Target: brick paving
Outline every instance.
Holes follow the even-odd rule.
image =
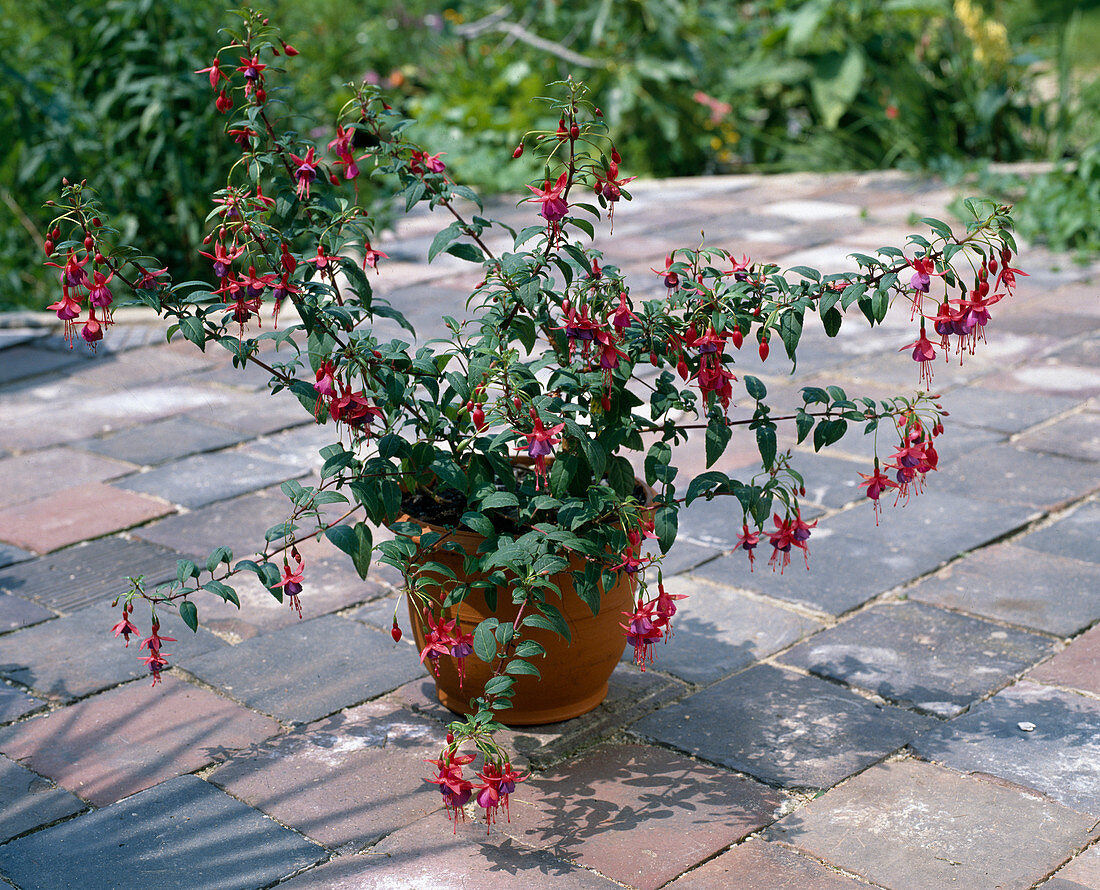
[[[256,585],[241,584],[242,609],[219,601],[201,605],[199,634],[162,615],[173,667],[153,690],[135,651],[110,636],[112,600],[136,573],[158,582],[225,541],[240,559],[286,514],[279,483],[316,474],[325,437],[293,398],[269,399],[257,374],[233,370],[227,356],[168,343],[140,312],[115,328],[96,358],[69,347],[38,319],[0,318],[0,820],[0,885],[20,888],[376,888],[444,886],[797,890],[1100,890],[1100,291],[1091,268],[1025,246],[1018,298],[996,306],[983,355],[937,368],[935,383],[954,422],[940,441],[941,471],[907,507],[886,508],[878,528],[855,475],[869,468],[870,442],[851,438],[826,456],[803,450],[808,517],[818,518],[808,573],[798,561],[780,576],[733,553],[738,520],[722,500],[696,502],[681,516],[680,539],[664,564],[667,585],[684,599],[675,636],[644,674],[625,662],[616,669],[606,704],[567,724],[511,729],[503,740],[534,774],[514,795],[510,823],[450,825],[424,776],[448,721],[409,641],[390,641],[395,577],[383,569],[363,583],[326,540],[302,546],[309,566],[303,621]],[[660,293],[648,271],[675,244],[699,237],[760,259],[846,268],[845,255],[906,237],[909,213],[944,217],[953,193],[935,183],[890,174],[708,178],[637,184],[635,201],[618,209],[616,240],[607,257],[633,275],[639,293]],[[897,352],[908,331],[892,324],[830,340],[815,328],[792,380],[783,361],[738,360],[788,402],[805,386],[837,382],[850,394],[883,397],[916,386],[916,367]],[[425,264],[433,223],[417,215],[382,245],[392,259],[375,281],[377,293],[400,302],[424,338],[442,334],[441,313],[460,314],[470,272],[448,257]],[[751,466],[753,450],[733,443],[722,468]],[[504,215],[523,224],[527,211],[504,205]],[[693,444],[684,473],[704,465]]]

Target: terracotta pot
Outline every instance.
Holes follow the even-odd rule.
[[[535,725],[562,721],[584,714],[599,705],[607,695],[608,681],[625,648],[626,638],[620,623],[627,620],[622,613],[633,611],[634,578],[622,572],[612,590],[604,591],[598,616],[575,592],[570,571],[583,571],[583,561],[574,556],[569,570],[552,577],[562,592],[562,601],[552,600],[562,612],[571,632],[571,644],[555,633],[537,628],[524,628],[524,637],[540,642],[548,654],[531,660],[541,673],[541,679],[526,674],[515,677],[513,708],[499,712],[498,719],[508,725]],[[458,714],[470,714],[469,702],[480,694],[491,675],[490,666],[471,654],[465,661],[465,677],[461,687],[453,658],[439,657],[435,680],[439,702]],[[486,618],[495,617],[503,623],[515,620],[518,610],[505,589],[498,589],[498,610],[490,611],[481,590],[472,590],[460,607],[447,609],[447,619],[458,618],[461,631],[469,634]],[[460,579],[464,578],[461,555],[440,548],[431,557],[453,570]],[[450,537],[471,553],[485,540],[475,533],[459,531]],[[409,605],[417,648],[423,649],[426,640],[411,600]],[[416,521],[423,527],[443,532],[421,521],[402,517],[402,521]]]

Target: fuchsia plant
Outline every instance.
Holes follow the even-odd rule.
[[[798,550],[807,562],[814,523],[803,522],[798,501],[804,490],[795,452],[778,446],[781,423],[819,450],[836,442],[856,425],[894,440],[893,454],[875,461],[862,486],[876,507],[891,489],[901,501],[917,493],[936,466],[943,411],[929,392],[882,401],[850,398],[840,387],[806,387],[797,410],[777,415],[760,378],[737,374],[737,357],[746,342],[768,361],[775,337],[794,362],[804,324],[815,314],[834,337],[854,306],[871,326],[882,322],[893,302],[909,303],[920,336],[907,346],[927,386],[937,352],[973,353],[996,304],[1016,284],[1009,208],[968,206],[976,217],[960,235],[933,219],[929,236],[911,235],[906,245],[855,256],[860,272],[828,276],[803,266],[787,271],[716,247],[676,248],[655,271],[663,294],[642,299],[591,244],[595,224],[629,196],[620,156],[581,84],[562,82],[558,128],[526,135],[514,155],[529,147],[545,155],[546,175],[531,187],[532,223],[518,232],[484,217],[476,194],[451,180],[443,157],[409,140],[407,121],[368,84],[359,84],[337,120],[328,153],[285,127],[273,104],[282,58],[297,54],[258,13],[245,12],[241,27],[204,70],[241,156],[213,200],[207,244],[212,281],[173,283],[162,267],[119,239],[87,183],[66,183],[45,252],[60,273],[59,320],[93,347],[111,324],[116,290],[155,310],[198,349],[228,349],[235,365],[255,364],[271,374],[271,392],[298,399],[307,415],[335,427],[317,485],[283,484],[291,512],[255,558],[239,559],[221,546],[201,565],[182,559],[174,582],[149,591],[139,578],[124,596],[115,635],[140,636],[133,604],[140,598],[152,605],[151,632],[140,645],[155,682],[168,664],[156,614],[174,607],[194,631],[202,592],[239,605],[233,577],[249,572],[300,613],[309,609],[309,573],[295,545],[309,536],[329,538],[365,578],[374,554],[399,569],[426,634],[421,661],[478,659],[493,666],[493,683],[471,693],[470,716],[452,724],[433,781],[455,819],[472,799],[491,822],[521,778],[493,737],[496,712],[510,705],[515,675],[536,674],[543,647],[528,632],[547,627],[567,636],[555,574],[570,570],[575,591],[595,611],[620,572],[637,579],[635,608],[621,625],[642,669],[653,657],[653,644],[670,637],[677,603],[660,581],[660,557],[676,540],[678,511],[700,497],[731,496],[744,517],[738,544],[752,568],[756,548],[767,543],[772,567],[782,572]],[[407,211],[422,203],[452,220],[435,236],[427,260],[444,252],[481,268],[468,320],[445,318],[450,338],[419,346],[375,333],[382,318],[413,331],[400,310],[374,295],[366,268],[384,274],[386,254],[372,247],[379,234],[354,189],[364,175],[397,183]],[[675,453],[701,436],[710,468],[736,434],[753,436],[761,465],[742,479],[714,469],[680,480]],[[514,621],[483,623],[471,636],[450,617],[476,586],[492,605],[503,595],[520,607]],[[434,557],[456,530],[477,532],[485,543],[463,559],[472,581],[456,580]],[[411,504],[426,505],[437,532],[400,518]],[[635,465],[656,494],[648,504],[635,484]],[[390,527],[395,539],[374,544],[371,526]],[[476,748],[483,766],[472,779],[462,773],[477,757],[462,746]],[[276,346],[280,361],[259,358],[264,344]],[[289,301],[297,317],[279,322],[279,308]],[[343,515],[328,520],[321,509],[335,503]]]

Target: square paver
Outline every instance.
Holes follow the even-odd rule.
[[[212,454],[194,455],[118,481],[118,486],[129,491],[154,495],[168,502],[194,509],[304,475],[304,471],[258,458],[254,458],[235,452],[219,452]]]
[[[6,566],[32,558],[34,554],[28,551],[5,544],[0,543],[0,567]]]
[[[0,751],[100,807],[180,774],[189,773],[280,732],[278,724],[220,696],[168,675],[155,687],[145,683],[128,684],[0,731]]]
[[[621,885],[554,856],[547,851],[530,849],[497,831],[487,833],[484,821],[459,822],[456,830],[441,813],[436,813],[385,837],[364,854],[339,857],[279,885],[279,890],[415,890],[459,886],[490,890],[552,887],[556,890],[621,890]]]
[[[0,636],[0,675],[26,686],[39,695],[62,700],[78,698],[131,679],[148,676],[148,668],[138,658],[145,653],[138,649],[142,640],[132,638],[127,647],[121,637],[113,637],[111,629],[121,618],[121,608],[111,608],[108,601],[68,616]],[[174,655],[168,659],[171,664],[186,653],[201,653],[228,645],[201,626],[197,634],[190,631],[176,613],[162,610],[159,614],[163,635],[175,638],[178,642],[166,644],[165,651]],[[132,620],[141,632],[148,632],[150,625],[149,608],[138,603]]]
[[[1022,435],[1016,442],[1019,446],[1031,450],[1062,455],[1083,460],[1100,461],[1100,415],[1084,411]]]
[[[686,874],[669,885],[669,890],[713,890],[717,888],[734,888],[738,890],[867,890],[867,885],[783,846],[753,838],[739,845]]]
[[[144,466],[154,466],[194,454],[221,449],[237,444],[244,438],[241,434],[184,416],[170,418],[74,443],[74,447]]]
[[[54,613],[37,604],[21,598],[4,593],[0,593],[0,633],[2,633],[41,622],[56,617]]]
[[[632,727],[632,732],[705,759],[746,773],[773,785],[804,788],[826,788],[907,744],[920,730],[930,725],[930,719],[886,705],[877,705],[849,691],[815,677],[806,676],[767,665],[758,665],[645,717]]]
[[[1027,791],[960,774],[930,764],[908,761],[877,765],[780,821],[768,832],[771,836],[892,890],[943,890],[950,887],[984,890],[1031,887],[1088,840],[1094,820]]]
[[[1007,504],[1015,504],[1050,510],[1090,493],[1100,487],[1100,463],[1047,454],[1041,454],[1011,445],[992,445],[980,449],[951,463],[945,470],[954,489],[974,497]]]
[[[1058,871],[1052,880],[1043,885],[1043,890],[1100,890],[1100,844],[1094,844]]]
[[[310,722],[392,690],[425,673],[414,648],[393,642],[389,636],[347,619],[326,615],[247,640],[224,651],[178,659],[181,664],[194,675],[254,709],[287,721]]]
[[[691,683],[708,684],[732,673],[819,630],[823,625],[817,621],[794,612],[691,577],[680,577],[667,579],[664,586],[670,594],[686,594],[687,598],[677,602],[677,612],[672,622],[673,633],[667,642],[654,650],[654,667]],[[631,660],[634,652],[628,647],[623,659]]]
[[[174,508],[162,501],[100,483],[90,483],[59,491],[47,496],[21,504],[0,509],[0,539],[19,547],[39,553],[47,553],[77,542],[124,530],[172,512]]]
[[[0,569],[0,592],[35,601],[58,611],[70,612],[111,600],[130,589],[128,577],[145,576],[147,587],[175,577],[177,560],[183,555],[164,547],[119,537],[111,537],[90,542],[43,557],[23,562]]]
[[[66,369],[85,360],[86,356],[75,351],[65,352],[46,350],[32,344],[23,344],[4,350],[4,360],[0,365],[0,385],[34,376],[43,375]]]
[[[615,745],[596,750],[518,785],[513,799],[514,822],[501,828],[525,845],[539,847],[640,890],[652,890],[771,821],[782,797],[775,791],[757,783],[660,748],[641,745]],[[519,815],[520,800],[534,807],[536,812]]]
[[[869,502],[821,521],[809,540],[809,572],[797,554],[782,574],[767,567],[770,551],[765,538],[758,548],[757,568],[750,573],[746,556],[740,551],[704,564],[693,573],[718,583],[735,586],[839,615],[892,588],[930,572],[948,560],[1025,524],[1035,512],[1028,507],[999,505],[944,491],[941,479],[931,479],[927,491],[903,507],[886,504],[878,527]]]
[[[4,683],[0,683],[0,724],[13,721],[44,706],[46,702],[18,690]]]
[[[58,447],[25,453],[0,460],[0,479],[5,480],[0,490],[0,507],[8,507],[26,503],[73,486],[74,482],[101,482],[131,473],[137,468],[133,464],[94,455],[69,447]]]
[[[974,707],[970,712],[920,736],[913,747],[923,757],[960,770],[989,773],[1038,790],[1072,808],[1100,816],[1100,702],[1085,696],[1023,681]]]
[[[1001,687],[1054,650],[1053,640],[918,603],[884,603],[858,614],[797,646],[780,658],[783,662],[822,676],[866,689],[890,701],[941,716],[957,715],[974,701]]]
[[[58,875],[64,875],[70,887],[155,887],[165,890],[256,890],[324,859],[325,850],[273,821],[197,777],[188,775],[172,779],[129,799],[15,841],[0,848],[0,869],[25,890],[56,890]]]
[[[85,809],[87,805],[73,794],[53,784],[5,757],[0,756],[0,843],[32,829],[72,815]]]
[[[207,777],[209,781],[287,825],[332,848],[358,850],[443,806],[438,788],[424,780],[434,772],[424,759],[438,757],[446,734],[438,723],[391,704],[370,702],[272,740],[259,747],[233,757]]]
[[[1029,678],[1037,681],[1084,691],[1100,697],[1100,626],[1096,626],[1082,635],[1052,659],[1036,668],[1029,674]]]
[[[1060,518],[1050,525],[1019,538],[1015,543],[1028,548],[1061,556],[1069,557],[1100,564],[1100,503],[1094,500],[1084,504],[1066,516]]]
[[[1100,586],[1100,566],[1075,559],[1043,553],[1019,545],[1025,538],[1011,544],[995,544],[972,553],[933,576],[924,579],[907,593],[910,598],[972,613],[1066,637],[1073,635],[1100,618],[1100,599],[1095,595]]]
[[[982,385],[974,385],[961,388],[943,395],[942,403],[951,415],[951,420],[964,425],[981,427],[1008,434],[1018,433],[1036,424],[1069,410],[1080,402],[1076,399],[1035,393],[1002,391]]]

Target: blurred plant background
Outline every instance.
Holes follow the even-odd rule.
[[[529,156],[504,164],[525,131],[556,127],[538,100],[547,83],[570,74],[590,84],[631,175],[673,176],[752,171],[912,168],[959,177],[988,162],[1053,161],[1056,170],[1036,177],[981,176],[985,189],[1020,200],[1023,225],[1060,248],[1095,250],[1100,246],[1100,84],[1100,0],[598,0],[569,6],[556,0],[509,4],[482,0],[273,0],[263,5],[302,54],[289,65],[288,90],[280,96],[317,126],[332,118],[346,96],[347,80],[376,79],[419,123],[416,137],[434,152],[442,150],[452,175],[484,192],[517,190],[540,173]],[[55,193],[61,176],[93,179],[124,231],[137,231],[178,277],[202,277],[207,263],[195,261],[210,196],[237,153],[214,109],[208,80],[191,72],[210,64],[215,30],[227,22],[224,0],[0,0],[0,308],[41,307],[52,300],[52,279],[41,267],[42,230],[50,215],[41,205]],[[377,188],[363,199],[382,209],[388,196]]]

